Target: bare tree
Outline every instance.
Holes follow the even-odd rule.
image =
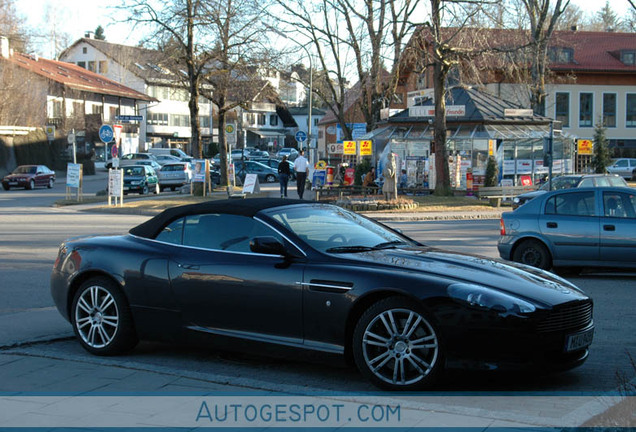
[[[27,51],[27,47],[29,42],[29,36],[25,24],[24,19],[17,14],[15,6],[15,0],[0,0],[0,35],[8,38],[11,47],[18,51],[23,52]]]
[[[532,83],[530,91],[530,100],[533,111],[538,114],[544,115],[546,91],[545,90],[545,82],[548,60],[548,46],[560,18],[568,6],[571,0],[556,0],[551,5],[551,0],[522,0],[526,10],[530,23],[530,40],[531,60],[530,64]]]
[[[205,81],[212,87],[202,87],[201,93],[213,102],[217,110],[222,184],[227,184],[228,175],[227,166],[229,150],[225,131],[227,114],[239,107],[244,108],[265,88],[266,82],[260,78],[259,66],[265,68],[271,62],[268,58],[268,52],[263,43],[264,24],[261,18],[263,3],[256,0],[221,0],[215,2],[214,6],[209,7],[205,18],[210,35],[215,44],[206,51]]]
[[[358,82],[354,88],[358,107],[366,120],[367,130],[373,130],[380,117],[380,110],[391,102],[398,85],[407,47],[406,43],[419,23],[415,21],[421,14],[417,7],[424,3],[420,0],[319,0],[312,2],[301,0],[274,0],[286,13],[276,18],[285,25],[284,31],[298,43],[311,44],[321,70],[326,71],[324,82],[329,92],[325,95],[318,86],[315,93],[335,114],[346,137],[352,137],[347,124],[346,112],[349,107],[345,98],[349,81],[355,77]]]
[[[46,119],[46,104],[45,99],[37,97],[46,91],[47,83],[31,74],[25,74],[23,69],[18,66],[11,61],[0,58],[0,125],[23,126],[40,126],[44,124]]]
[[[189,93],[189,105],[192,146],[192,151],[195,157],[202,157],[202,150],[200,142],[199,104],[200,86],[210,57],[206,55],[204,47],[211,42],[209,34],[207,17],[210,12],[210,7],[213,2],[205,0],[175,0],[161,4],[151,0],[126,0],[118,8],[128,15],[126,21],[150,30],[149,41],[154,43],[159,47],[167,48],[166,54],[172,56],[172,60],[185,67],[185,83]]]

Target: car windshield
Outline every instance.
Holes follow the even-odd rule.
[[[144,175],[144,168],[140,167],[128,167],[124,169],[124,175],[133,176],[140,176]]]
[[[416,243],[386,228],[347,210],[335,206],[315,205],[284,207],[264,212],[269,216],[289,230],[316,250],[329,253],[352,253],[373,250],[416,245]]]
[[[18,166],[13,172],[13,174],[35,174],[37,171],[37,167],[35,166]]]

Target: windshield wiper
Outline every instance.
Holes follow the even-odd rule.
[[[353,253],[371,251],[376,250],[376,248],[367,246],[357,245],[351,246],[341,246],[329,248],[324,252],[331,253]]]
[[[399,240],[395,240],[395,241],[384,242],[376,245],[372,248],[375,249],[381,249],[394,248],[399,245],[406,245],[407,243],[403,241]]]

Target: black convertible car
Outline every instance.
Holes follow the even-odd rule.
[[[139,339],[178,341],[196,335],[228,343],[239,339],[342,354],[354,360],[360,371],[380,388],[412,390],[429,386],[444,368],[534,368],[542,371],[570,369],[585,362],[593,336],[592,301],[574,285],[550,273],[522,265],[429,248],[379,223],[332,205],[281,199],[247,199],[209,202],[169,209],[131,230],[128,235],[71,239],[61,245],[51,278],[51,292],[61,314],[70,321],[82,346],[91,353],[108,356],[133,348]]]

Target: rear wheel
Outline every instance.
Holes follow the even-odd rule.
[[[136,345],[138,341],[134,326],[131,312],[127,300],[117,286],[109,279],[103,277],[91,278],[83,283],[75,295],[72,306],[71,317],[74,331],[82,346],[88,351],[97,355],[115,355],[131,349]]]
[[[145,195],[149,193],[149,189],[147,185],[147,184],[143,186],[140,192],[140,195]]]
[[[268,183],[274,183],[276,180],[275,176],[270,174],[266,176],[265,181]]]
[[[391,297],[374,303],[360,318],[354,330],[352,350],[357,367],[372,383],[381,388],[389,390],[414,390],[430,387],[442,370],[444,362],[443,349],[436,327],[422,307],[415,302],[401,297]]]
[[[540,242],[536,240],[524,240],[515,250],[513,254],[513,261],[539,268],[547,270],[551,268],[551,258],[548,249]]]

